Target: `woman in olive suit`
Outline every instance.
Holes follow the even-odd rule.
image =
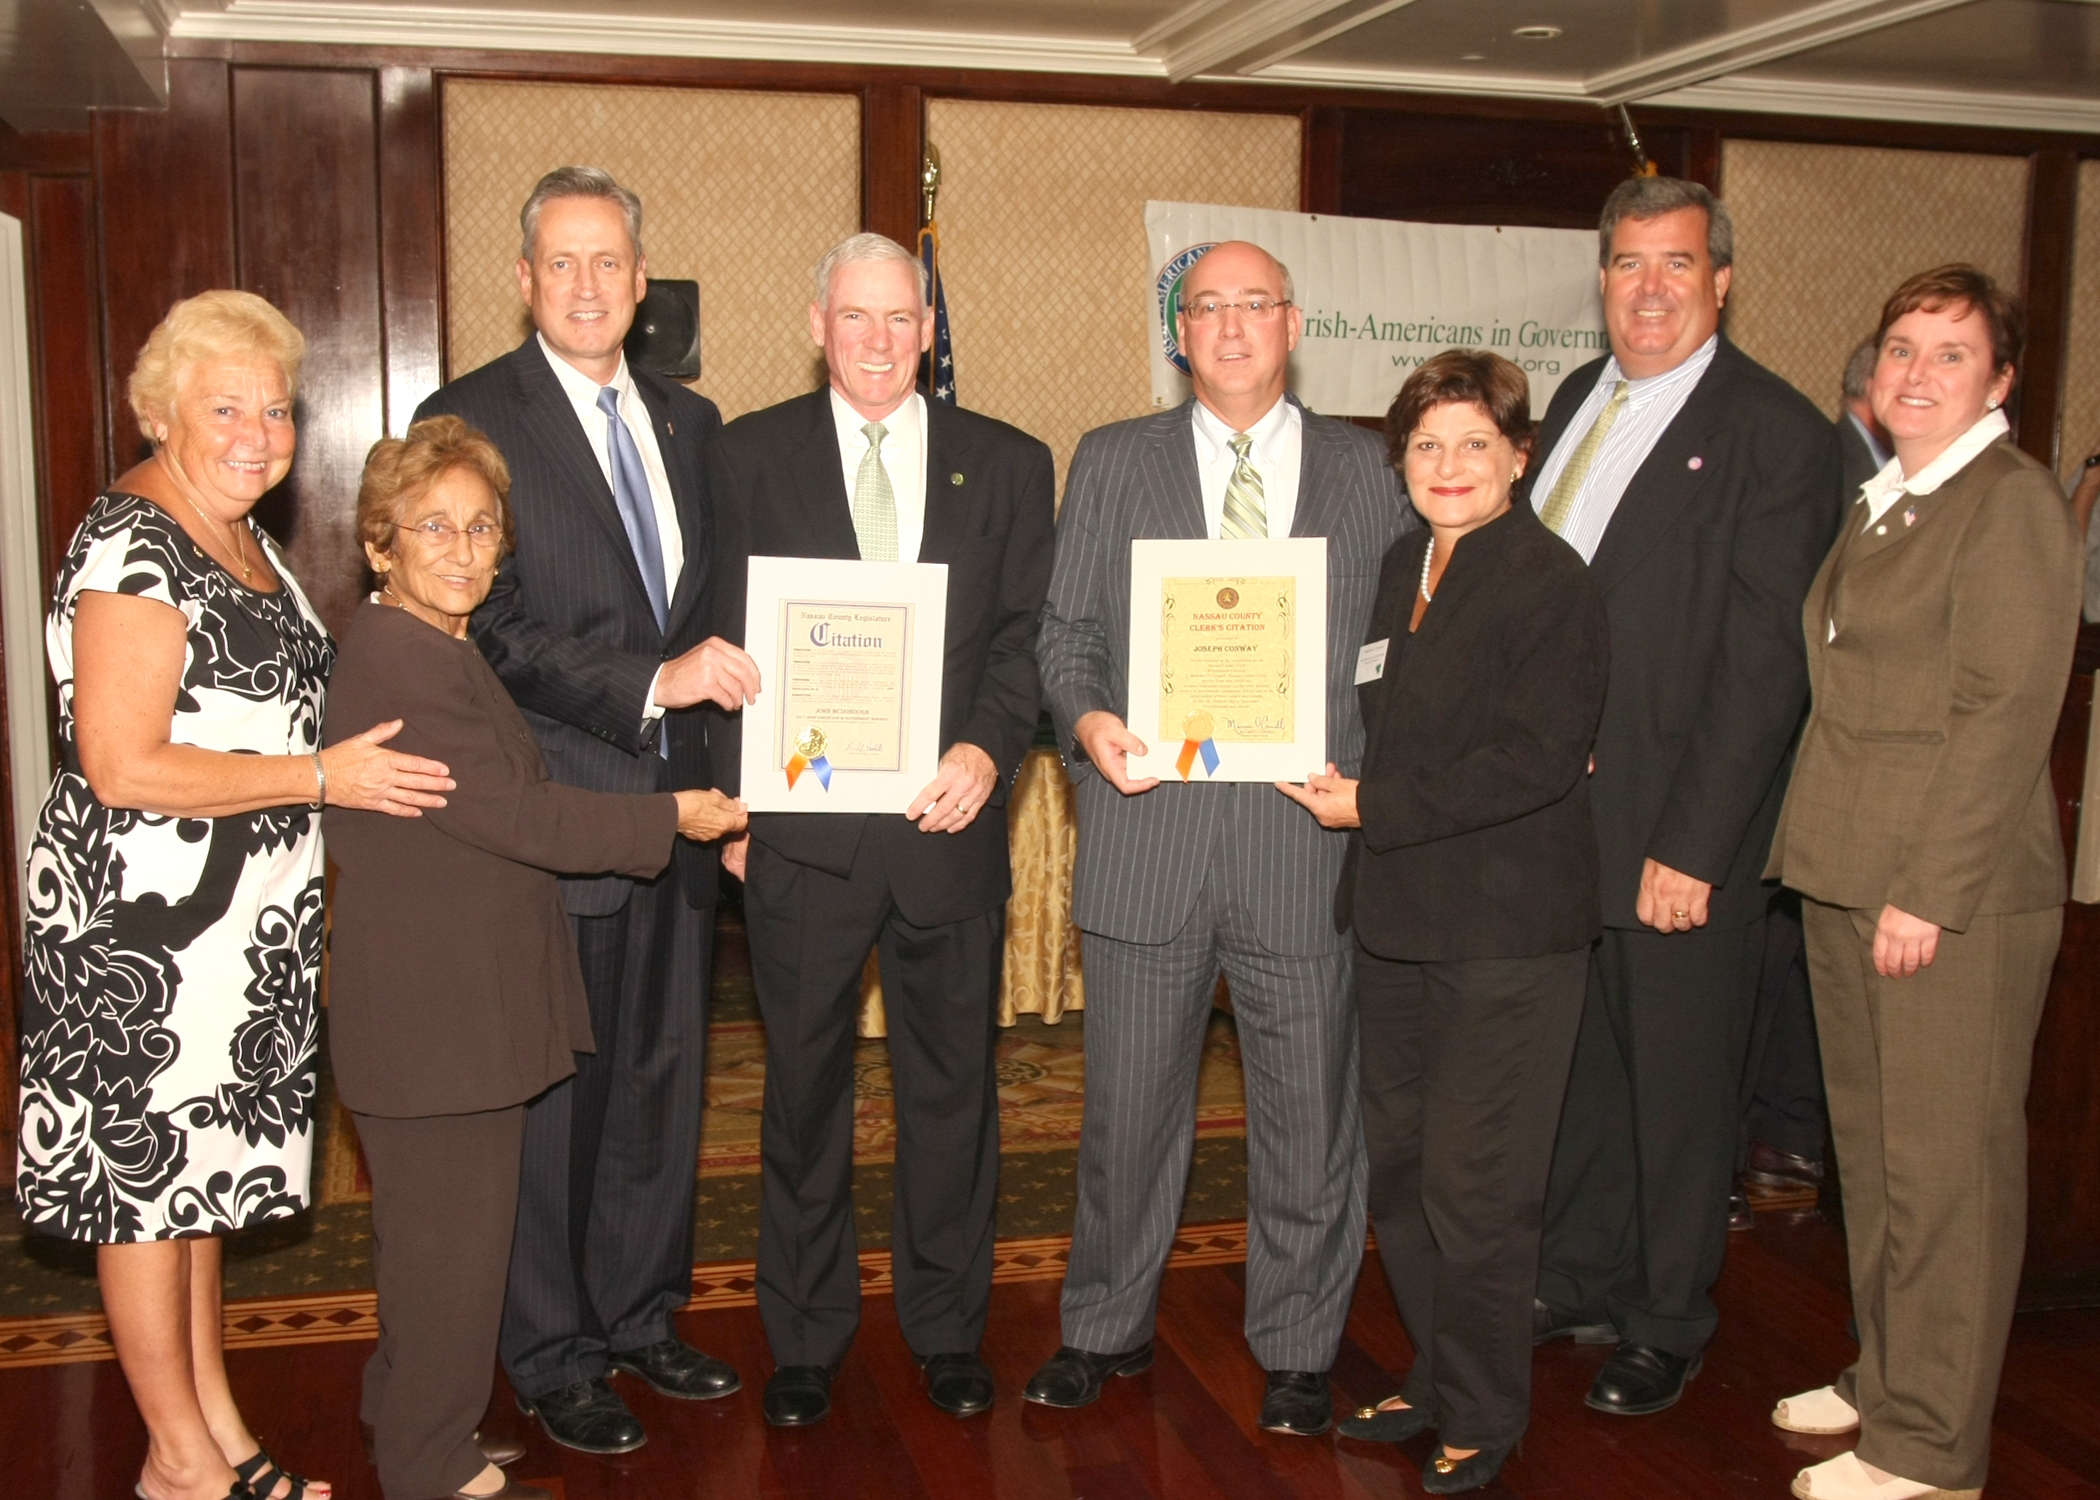
[[[1801,1471],[1792,1488],[1804,1500],[1884,1500],[1977,1495],[1984,1481],[1995,1398],[2024,1247],[2027,1168],[2024,1109],[2033,1043],[2062,926],[2066,868],[2047,762],[2079,627],[2082,552],[2069,507],[2048,471],[2012,445],[2002,407],[2013,382],[2022,333],[2019,307],[1974,267],[1950,265],[1912,277],[1885,304],[1868,400],[1892,439],[1895,459],[1863,486],[1805,602],[1803,620],[1814,697],[1767,873],[1799,891],[1839,1170],[1861,1356],[1830,1385],[1781,1400],[1772,1420],[1791,1432],[1859,1434],[1857,1449]]]
[[[616,796],[552,782],[521,713],[467,634],[468,615],[485,599],[509,534],[508,473],[495,446],[456,417],[437,417],[373,447],[358,497],[358,530],[381,587],[355,614],[335,664],[323,740],[334,744],[378,704],[404,723],[399,743],[443,753],[458,785],[445,806],[407,820],[331,807],[323,830],[339,872],[333,910],[330,1051],[340,1095],[352,1113],[371,1178],[380,1339],[365,1371],[361,1416],[387,1500],[534,1500],[547,1492],[507,1479],[493,1460],[520,1454],[483,1448],[476,1432],[490,1394],[516,1207],[526,1101],[574,1072],[573,1053],[594,1048],[572,932],[552,872],[654,874],[670,860],[675,834],[710,840],[745,825],[742,806],[711,790]]]
[[[1404,385],[1386,418],[1391,456],[1426,527],[1400,539],[1386,556],[1358,678],[1367,737],[1361,781],[1316,774],[1304,789],[1279,785],[1329,827],[1357,827],[1337,898],[1337,927],[1353,927],[1370,1206],[1381,1256],[1417,1356],[1400,1394],[1340,1425],[1345,1436],[1396,1442],[1433,1427],[1442,1440],[1421,1474],[1431,1494],[1487,1485],[1529,1423],[1533,1293],[1548,1170],[1601,918],[1596,838],[1588,802],[1588,756],[1605,702],[1609,634],[1601,598],[1581,557],[1511,496],[1529,453],[1528,381],[1513,363],[1485,351],[1450,350],[1425,362]]]

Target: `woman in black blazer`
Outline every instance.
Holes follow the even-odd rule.
[[[1360,782],[1327,773],[1285,790],[1330,827],[1358,827],[1337,897],[1337,927],[1354,926],[1371,1211],[1381,1255],[1417,1357],[1400,1394],[1340,1425],[1344,1435],[1397,1442],[1434,1427],[1443,1441],[1421,1475],[1429,1493],[1451,1493],[1488,1484],[1528,1424],[1532,1307],[1545,1183],[1585,992],[1590,946],[1601,929],[1597,846],[1587,799],[1588,757],[1607,687],[1608,633],[1601,600],[1580,557],[1510,496],[1529,455],[1528,381],[1515,364],[1485,351],[1450,350],[1424,363],[1403,387],[1386,417],[1391,456],[1427,525],[1388,551],[1357,676],[1368,738]]]
[[[443,808],[403,819],[331,807],[323,831],[338,871],[331,944],[330,1051],[340,1095],[353,1116],[371,1178],[380,1339],[363,1377],[362,1422],[387,1500],[542,1498],[547,1492],[506,1479],[497,1465],[523,1450],[479,1444],[476,1429],[489,1399],[517,1203],[525,1101],[574,1072],[574,1052],[594,1049],[576,950],[552,871],[653,876],[669,861],[676,833],[707,840],[744,826],[742,806],[711,790],[624,796],[554,783],[519,710],[466,633],[468,615],[486,597],[509,532],[507,469],[493,444],[455,417],[437,417],[373,446],[358,497],[358,530],[382,588],[355,614],[335,664],[323,741],[343,739],[353,715],[379,703],[404,723],[398,741],[445,749],[458,786]]]

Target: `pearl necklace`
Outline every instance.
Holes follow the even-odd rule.
[[[1420,585],[1420,596],[1425,604],[1433,602],[1430,586],[1431,569],[1435,548],[1434,538],[1426,548],[1425,552]]]

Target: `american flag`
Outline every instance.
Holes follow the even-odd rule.
[[[944,287],[938,264],[938,225],[930,220],[919,232],[918,249],[932,289],[934,331],[931,349],[924,358],[922,372],[923,382],[933,398],[953,405],[956,401],[952,343]]]

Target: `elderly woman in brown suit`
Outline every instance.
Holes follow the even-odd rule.
[[[509,532],[507,468],[494,446],[456,417],[435,417],[373,447],[358,500],[358,530],[381,587],[353,618],[335,665],[324,737],[329,744],[372,718],[376,704],[404,723],[399,746],[443,758],[458,784],[447,805],[410,820],[335,808],[325,816],[329,851],[339,868],[331,952],[331,1059],[371,1172],[380,1342],[365,1371],[362,1416],[387,1500],[544,1496],[506,1477],[492,1460],[520,1453],[481,1447],[476,1430],[489,1398],[515,1213],[525,1102],[574,1071],[573,1053],[594,1047],[576,953],[552,872],[654,874],[670,859],[675,834],[709,840],[745,826],[742,805],[711,791],[614,796],[552,782],[520,712],[466,633],[469,614],[486,597]]]
[[[1975,268],[1954,264],[1910,278],[1883,309],[1869,402],[1893,440],[1895,459],[1863,487],[1803,609],[1814,698],[1768,871],[1800,892],[1845,1214],[1860,1357],[1834,1384],[1780,1401],[1772,1420],[1790,1432],[1860,1433],[1856,1450],[1801,1471],[1792,1491],[1805,1500],[1882,1500],[1979,1495],[1987,1464],[1992,1415],[2024,1247],[2026,1167],[2024,1107],[2033,1043],[2061,930],[2066,872],[2047,760],[2078,630],[2082,556],[2069,508],[2049,472],[2013,446],[2001,407],[2013,383],[2023,327],[2019,307]]]

